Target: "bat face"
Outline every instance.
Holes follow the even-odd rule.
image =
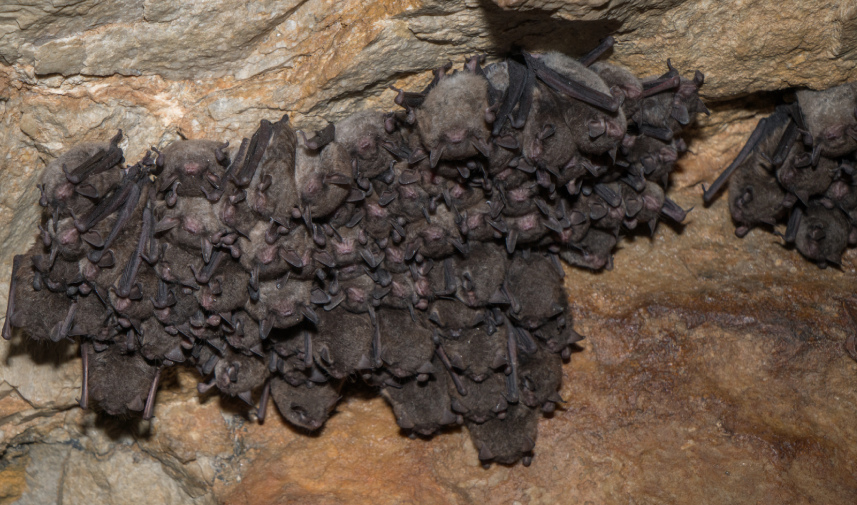
[[[321,428],[340,399],[339,392],[341,383],[333,383],[317,384],[308,382],[298,386],[294,386],[283,380],[274,377],[271,382],[271,395],[282,415],[292,424],[311,432],[315,431]]]
[[[810,154],[805,152],[799,143],[795,143],[789,152],[786,160],[776,171],[778,181],[787,191],[797,196],[800,201],[807,202],[813,197],[823,194],[834,180],[839,163],[829,158],[820,158],[817,165],[813,166],[810,159]]]
[[[850,226],[845,217],[836,209],[829,209],[819,204],[812,204],[808,208],[798,227],[795,242],[796,248],[805,256],[823,266],[829,262],[837,266],[840,262],[841,256],[848,243],[848,237]]]
[[[524,405],[518,404],[509,407],[508,412],[504,419],[495,418],[482,423],[466,422],[467,426],[474,444],[479,450],[479,459],[483,464],[494,462],[502,464],[512,464],[529,455],[535,446],[537,431],[538,412]]]
[[[226,339],[229,345],[245,354],[254,354],[258,356],[263,355],[262,341],[259,324],[248,314],[238,309],[233,312],[220,312],[223,317],[221,324]]]
[[[504,279],[509,261],[508,255],[500,249],[489,246],[483,242],[477,242],[472,247],[467,258],[457,259],[455,271],[461,273],[456,293],[459,300],[470,307],[483,307],[489,305],[490,299],[500,287]]]
[[[738,230],[747,230],[751,227],[763,224],[772,225],[784,213],[783,202],[786,194],[777,183],[774,176],[761,167],[757,166],[735,174],[730,182],[729,190],[730,210],[735,221],[741,225]]]
[[[456,73],[441,79],[429,93],[422,106],[416,110],[417,123],[422,143],[429,148],[432,160],[456,160],[478,155],[489,136],[489,129],[484,112],[488,107],[488,81],[484,78],[465,71]]]
[[[398,387],[389,386],[382,389],[381,393],[391,405],[396,416],[397,424],[402,428],[424,436],[430,436],[443,426],[455,423],[458,418],[451,410],[446,377],[443,373],[437,373],[425,381],[410,380]],[[442,366],[438,364],[437,369],[442,371]]]
[[[646,135],[640,135],[632,138],[626,138],[622,148],[622,153],[636,174],[642,175],[645,179],[663,184],[663,180],[672,172],[674,163],[678,155],[674,141],[665,141]]]
[[[399,378],[404,378],[433,372],[434,368],[431,362],[434,352],[434,345],[432,339],[432,332],[423,325],[414,323],[407,310],[383,310],[378,312],[378,319],[381,347],[380,356],[386,367],[393,375]]]
[[[13,273],[13,279],[10,286],[15,288],[14,295],[10,293],[10,304],[7,311],[7,318],[11,327],[26,328],[30,337],[35,340],[57,340],[61,337],[63,329],[71,329],[66,320],[73,304],[63,293],[55,293],[42,286],[41,291],[35,291],[33,286],[45,284],[41,279],[41,274],[23,259]],[[11,338],[10,333],[5,334]],[[72,325],[74,315],[72,314]]]
[[[563,315],[549,321],[540,328],[534,331],[533,335],[544,342],[545,348],[553,353],[559,354],[566,360],[570,354],[569,347],[578,342],[584,338],[573,330],[567,316]]]
[[[522,132],[522,154],[531,166],[544,166],[560,173],[578,154],[577,146],[577,138],[565,123],[565,119],[561,114],[562,107],[559,97],[549,89],[537,88],[534,92],[529,116]],[[574,177],[566,175],[559,182]]]
[[[77,145],[50,165],[42,178],[40,240],[27,255],[16,257],[3,337],[18,328],[38,340],[79,339],[84,370],[81,406],[92,404],[113,416],[137,412],[151,418],[163,368],[192,365],[206,378],[197,387],[201,394],[215,390],[254,406],[261,421],[271,397],[286,421],[303,430],[319,431],[338,402],[345,381],[362,379],[388,399],[400,427],[412,435],[429,436],[448,426],[467,424],[483,462],[513,463],[532,459],[539,411],[551,412],[559,401],[560,363],[582,337],[575,333],[563,287],[561,259],[595,270],[612,266],[612,253],[622,233],[639,221],[654,226],[662,214],[680,222],[685,212],[664,195],[676,157],[685,147],[677,135],[693,116],[698,82],[680,79],[676,70],[655,80],[641,80],[617,66],[592,64],[608,43],[579,62],[558,54],[518,54],[482,69],[482,57],[469,58],[462,71],[438,68],[431,84],[421,92],[399,90],[395,101],[405,112],[364,111],[306,137],[284,117],[275,122],[262,120],[252,135],[234,143],[185,139],[122,169],[121,134],[108,143]],[[852,209],[850,186],[823,192],[835,208]],[[815,219],[836,239],[839,222],[812,211],[803,226]],[[829,249],[812,224],[809,236],[827,259]],[[646,99],[661,116],[642,109]]]
[[[457,338],[446,338],[443,343],[445,351],[454,369],[474,383],[480,383],[493,376],[496,369],[503,368],[507,365],[507,332],[505,328],[489,331],[490,325],[486,327],[472,328],[462,331]]]
[[[617,241],[615,235],[599,230],[590,228],[578,244],[572,244],[570,249],[560,252],[560,257],[570,264],[594,270],[599,270],[612,264],[612,251],[615,246]]]
[[[49,164],[43,173],[41,183],[41,190],[44,195],[41,200],[42,206],[50,209],[58,208],[58,216],[67,217],[74,215],[83,215],[95,206],[95,201],[108,193],[121,180],[121,172],[116,166],[122,161],[122,151],[116,145],[104,143],[86,143],[77,145]]]
[[[611,112],[579,100],[567,100],[563,105],[562,110],[564,119],[577,143],[578,149],[582,152],[595,155],[604,153],[614,148],[625,133],[627,122],[621,107]],[[608,98],[612,98],[610,89],[597,73],[575,60],[559,53],[552,52],[541,56],[544,63],[562,76]]]
[[[324,147],[320,153],[314,153],[303,150],[298,151],[295,179],[300,193],[301,200],[307,205],[314,216],[323,217],[332,213],[345,201],[349,194],[351,166],[349,154],[341,144],[333,142]],[[342,178],[348,183],[331,183]]]
[[[163,223],[162,227],[170,226],[162,236],[165,241],[190,250],[201,250],[201,242],[221,229],[223,225],[216,214],[213,206],[204,197],[187,197],[180,199],[171,209],[165,205],[156,207],[155,213],[159,224]]]
[[[212,275],[209,282],[194,293],[200,306],[207,312],[216,314],[227,313],[240,309],[246,302],[249,297],[247,287],[250,281],[250,276],[247,272],[234,262],[223,262]]]
[[[227,155],[224,151],[227,146],[222,143],[208,140],[183,140],[172,143],[163,150],[157,160],[158,167],[162,170],[160,174],[160,188],[161,192],[174,185],[177,195],[188,197],[204,197],[203,190],[213,182],[218,183],[224,175],[225,167],[228,161]]]
[[[350,116],[336,125],[335,141],[344,146],[352,160],[357,160],[357,171],[360,176],[370,178],[376,177],[388,169],[396,159],[392,152],[401,148],[403,141],[399,132],[388,133],[385,128],[386,117],[381,111],[366,111]]]
[[[560,400],[557,393],[562,379],[562,365],[560,356],[540,349],[535,354],[522,357],[518,374],[520,379],[521,401],[530,408],[541,408],[546,412],[552,412],[555,407],[555,403]]]
[[[796,93],[801,114],[813,140],[813,145],[820,149],[823,155],[830,158],[838,158],[851,153],[857,149],[857,140],[854,135],[857,131],[857,119],[854,114],[857,103],[857,86],[853,83],[847,83],[822,91],[801,90]]]
[[[600,76],[607,88],[616,86],[621,90],[625,97],[623,104],[623,108],[626,116],[630,117],[634,114],[628,114],[628,106],[642,97],[644,89],[642,84],[639,79],[629,70],[622,66],[605,62],[595,62],[589,68],[594,72]]]
[[[217,363],[214,368],[214,382],[220,391],[231,396],[236,396],[241,393],[248,392],[262,385],[269,375],[269,371],[262,361],[251,356],[233,352],[227,352]]]
[[[318,332],[313,341],[313,354],[317,364],[333,377],[344,378],[353,371],[363,367],[373,356],[372,344],[374,336],[374,329],[368,314],[357,314],[351,313],[340,307],[329,311],[322,311],[319,315]],[[384,343],[384,338],[388,333],[384,332],[382,336],[382,346]]]
[[[485,317],[484,312],[480,310],[471,308],[455,300],[438,299],[433,302],[431,307],[427,311],[428,319],[441,330],[448,330],[454,332],[460,330],[474,327],[481,323]],[[442,270],[438,267],[438,271]]]
[[[548,320],[564,312],[565,295],[560,283],[556,282],[559,277],[547,257],[540,254],[530,254],[526,260],[522,254],[515,254],[507,274],[506,283],[509,294],[513,299],[511,310],[511,316],[519,324],[527,328],[535,329],[541,326]]]

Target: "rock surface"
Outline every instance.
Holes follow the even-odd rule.
[[[465,431],[411,441],[399,433],[382,398],[349,397],[317,437],[297,433],[274,414],[261,426],[236,403],[197,393],[191,372],[165,378],[153,422],[113,419],[77,409],[81,367],[74,344],[57,353],[15,339],[0,344],[0,503],[343,503],[722,503],[727,502],[854,503],[857,499],[857,366],[844,349],[857,327],[843,306],[855,307],[856,252],[849,250],[840,269],[819,270],[767,233],[753,232],[743,240],[734,237],[724,198],[703,209],[699,183],[713,180],[786,87],[821,88],[857,78],[857,8],[853,4],[760,0],[737,8],[720,3],[673,0],[603,1],[342,1],[242,2],[222,0],[178,7],[167,1],[128,1],[10,2],[0,6],[0,244],[0,307],[5,305],[12,256],[29,248],[38,214],[35,180],[46,163],[76,142],[108,138],[122,127],[129,160],[179,137],[235,138],[249,133],[260,118],[277,119],[285,112],[307,130],[367,107],[393,108],[389,85],[416,87],[428,79],[427,68],[480,51],[500,55],[514,43],[536,51],[553,48],[580,55],[610,32],[618,41],[611,58],[641,73],[661,73],[668,57],[682,71],[699,68],[707,75],[703,93],[714,113],[701,123],[674,179],[673,198],[684,207],[697,206],[682,231],[662,226],[653,238],[624,242],[611,273],[567,270],[566,283],[578,331],[588,337],[566,366],[561,394],[569,403],[540,425],[539,450],[531,466],[481,468]]]

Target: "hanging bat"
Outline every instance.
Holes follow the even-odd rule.
[[[121,134],[108,143],[77,145],[49,165],[42,179],[39,242],[15,263],[3,337],[9,338],[16,327],[37,340],[79,339],[84,371],[81,406],[92,404],[115,416],[137,411],[151,419],[164,367],[193,366],[206,378],[197,388],[240,398],[263,421],[271,397],[288,422],[310,432],[321,428],[339,399],[346,381],[361,379],[388,399],[400,427],[413,435],[431,435],[447,426],[467,424],[482,462],[529,463],[534,448],[538,414],[556,409],[562,361],[581,338],[573,328],[560,259],[588,269],[611,268],[613,250],[625,231],[645,222],[652,228],[664,217],[680,223],[687,213],[666,196],[669,176],[686,145],[678,135],[703,108],[697,97],[702,78],[682,79],[674,68],[662,76],[642,79],[615,65],[595,61],[615,43],[610,37],[578,61],[560,54],[519,53],[484,67],[484,56],[469,57],[462,70],[452,71],[451,63],[437,69],[431,83],[420,92],[397,91],[395,101],[405,112],[363,111],[306,137],[284,117],[275,122],[264,120],[231,151],[227,142],[200,139],[178,141],[122,170]],[[792,160],[830,172],[830,188],[807,190],[811,211],[789,232],[800,250],[816,247],[829,263],[831,238],[839,244],[842,226],[824,212],[835,210],[844,220],[852,208],[849,164],[827,154],[789,158],[785,137],[800,149],[808,128],[794,111],[786,111],[788,136],[772,137],[773,148],[755,157],[771,179]],[[816,179],[798,177],[787,191],[796,194]],[[782,208],[802,209],[800,196],[780,198]]]

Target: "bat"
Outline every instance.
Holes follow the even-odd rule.
[[[468,70],[451,74],[441,73],[437,83],[428,93],[423,102],[415,111],[418,134],[429,155],[430,164],[433,169],[442,160],[458,160],[478,155],[487,156],[489,152],[487,142],[490,131],[487,110],[490,106],[488,96],[488,82],[485,77]]]
[[[854,152],[857,147],[857,118],[855,114],[857,107],[857,83],[847,83],[821,91],[805,90],[799,90],[796,94],[801,119],[811,140],[813,165],[821,155],[828,158],[839,158]]]
[[[172,143],[161,151],[156,160],[156,168],[159,178],[159,192],[172,191],[178,196],[189,197],[203,197],[207,188],[219,186],[222,182],[225,170],[225,166],[229,164],[228,143],[223,143],[207,140],[180,140]]]
[[[736,235],[743,238],[754,226],[765,225],[772,228],[786,223],[785,234],[773,230],[806,257],[822,268],[831,264],[838,265],[846,247],[857,244],[857,229],[854,225],[855,220],[854,173],[851,160],[857,148],[857,118],[854,114],[857,103],[857,88],[852,82],[821,91],[798,90],[795,103],[777,106],[773,114],[761,120],[738,156],[704,193],[706,203],[712,201],[719,190],[729,180],[730,213],[737,224]]]
[[[537,411],[521,404],[516,404],[509,407],[506,415],[503,419],[497,418],[491,419],[481,424],[470,421],[465,422],[474,445],[478,448],[479,459],[485,466],[491,463],[512,464],[522,459],[524,466],[529,466],[532,460],[532,452],[535,447],[537,436]]]
[[[790,221],[786,236],[794,235],[794,243],[799,252],[807,258],[816,262],[821,268],[825,268],[828,264],[839,265],[841,261],[841,256],[848,244],[851,227],[844,215],[836,209],[829,209],[818,203],[813,203],[803,212],[798,209],[795,213],[796,218]]]
[[[506,383],[505,376],[501,373],[491,373],[487,378],[477,382],[467,377],[463,378],[467,392],[467,396],[461,396],[454,387],[448,389],[451,398],[450,405],[451,409],[455,414],[460,415],[468,422],[480,424],[495,418],[504,418],[510,405],[505,397],[506,389]]]
[[[390,168],[391,163],[408,158],[403,150],[404,142],[397,128],[392,132],[387,131],[387,115],[379,111],[364,111],[352,115],[336,124],[334,140],[345,148],[351,159],[356,161],[356,170],[357,176],[371,179],[377,177]]]
[[[423,436],[430,436],[445,426],[457,423],[459,418],[452,411],[450,405],[451,401],[447,390],[448,376],[443,373],[435,373],[429,380],[419,381],[412,379],[396,387],[392,386],[387,386],[381,389],[382,396],[392,405],[398,427]],[[442,371],[442,365],[436,364],[435,367]]]
[[[675,163],[686,147],[680,133],[704,107],[697,97],[702,75],[684,79],[672,65],[662,77],[638,78],[622,67],[596,61],[616,42],[609,37],[579,60],[557,53],[518,52],[486,66],[484,56],[470,56],[459,70],[444,64],[422,91],[395,90],[399,111],[361,111],[307,136],[284,117],[277,121],[261,120],[256,130],[236,143],[203,139],[178,141],[125,167],[119,133],[109,142],[74,146],[48,165],[40,182],[42,212],[36,245],[15,259],[3,338],[19,329],[37,341],[79,340],[84,371],[80,404],[114,415],[153,416],[162,372],[172,366],[195,367],[204,378],[197,388],[239,398],[263,421],[271,398],[287,422],[305,431],[319,431],[352,381],[363,380],[390,403],[399,426],[410,435],[430,436],[451,425],[466,425],[483,463],[530,463],[537,438],[537,420],[560,404],[561,363],[583,337],[576,333],[564,291],[562,262],[596,270],[612,267],[612,252],[624,234],[644,222],[653,230],[661,218],[681,222],[687,213],[665,195]],[[826,146],[817,161],[809,153],[810,169],[828,171],[834,183],[807,192],[810,206],[788,234],[803,253],[833,262],[854,226],[843,217],[854,211],[852,173],[842,159],[830,165]],[[798,114],[784,110],[783,130],[796,149],[817,152],[800,143],[807,128]],[[789,159],[779,132],[770,136],[770,180]],[[778,201],[782,208],[803,209],[804,201]],[[798,176],[793,193],[809,184]],[[752,146],[753,160],[768,163]]]
[[[279,378],[272,378],[270,385],[270,394],[282,415],[293,425],[311,432],[316,431],[321,428],[340,399],[341,382],[328,382],[321,384],[310,382],[295,386]]]

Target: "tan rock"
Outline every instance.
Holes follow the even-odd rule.
[[[525,13],[550,12],[553,18],[564,20],[568,31],[594,24],[603,27],[602,32],[619,32],[613,58],[639,73],[661,72],[668,57],[678,69],[701,69],[707,77],[702,93],[707,98],[718,99],[742,96],[753,92],[803,86],[821,90],[857,77],[854,61],[857,56],[857,5],[850,2],[834,2],[824,3],[768,0],[741,3],[719,2],[710,3],[685,0],[647,0],[640,2],[597,0],[494,0],[500,7]]]
[[[29,449],[27,456],[29,461],[26,467],[27,492],[16,503],[22,505],[45,505],[65,503],[92,503],[115,504],[131,503],[148,504],[216,504],[213,496],[190,496],[180,483],[171,479],[159,461],[131,446],[117,445],[109,454],[99,457],[70,445],[60,444],[37,444]]]

